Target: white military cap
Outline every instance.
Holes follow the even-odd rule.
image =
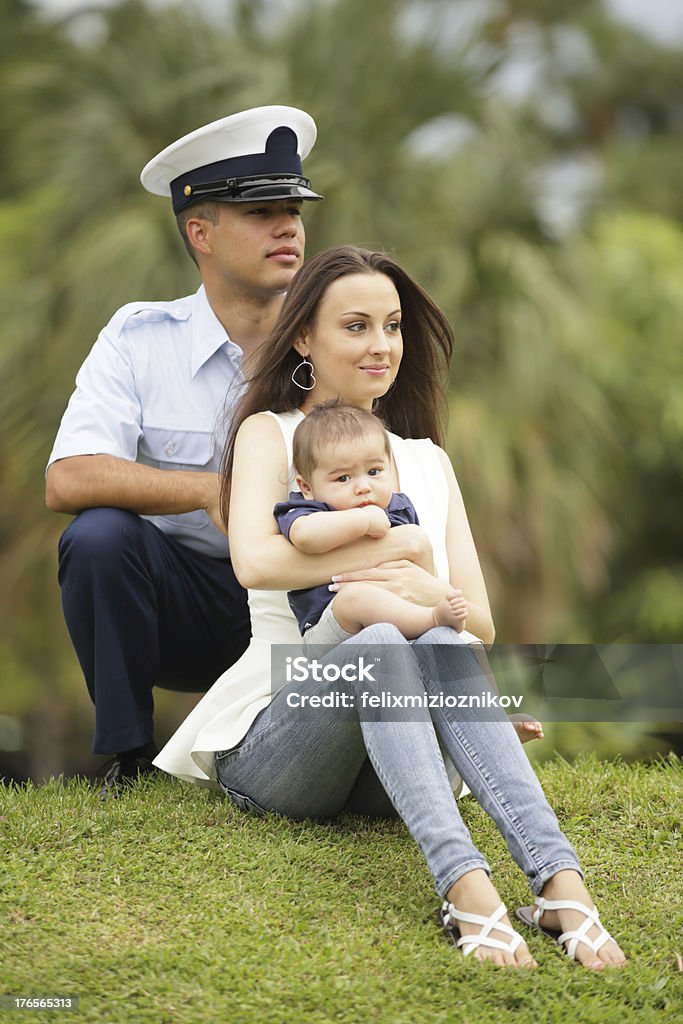
[[[174,213],[178,213],[192,203],[208,199],[229,202],[247,202],[289,198],[317,200],[324,198],[311,190],[310,181],[302,175],[302,161],[312,149],[317,134],[314,120],[303,110],[286,106],[263,106],[236,113],[201,127],[168,146],[146,165],[141,174],[142,185],[153,194],[172,197]]]

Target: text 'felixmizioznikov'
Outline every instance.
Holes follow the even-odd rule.
[[[518,710],[523,700],[522,696],[497,695],[485,690],[480,695],[422,694],[395,694],[390,691],[382,691],[378,693],[363,691],[357,697],[362,709],[426,709],[441,708],[476,709],[505,709],[513,707]],[[287,706],[294,708],[352,708],[356,706],[356,698],[354,694],[343,691],[334,691],[323,695],[302,693],[292,691],[286,696]]]

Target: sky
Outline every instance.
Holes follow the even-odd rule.
[[[602,3],[616,15],[632,25],[644,34],[662,42],[676,41],[679,45],[683,45],[683,0],[602,0]],[[115,0],[30,0],[33,6],[49,15],[63,15],[85,8],[102,7],[110,5]],[[148,0],[152,6],[162,6],[165,0]],[[214,6],[217,0],[205,0],[207,6]]]
[[[659,41],[670,42],[673,38],[679,43],[683,43],[683,3],[679,0],[603,0],[604,5],[617,16],[628,22],[645,34],[649,34]]]

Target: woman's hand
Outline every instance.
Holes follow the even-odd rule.
[[[333,583],[329,590],[336,592],[343,588],[345,584],[360,581],[371,582],[413,603],[432,608],[452,589],[449,583],[434,576],[418,565],[405,559],[381,563],[378,567],[338,574],[332,577]]]

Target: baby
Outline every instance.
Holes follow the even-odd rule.
[[[381,421],[368,411],[334,402],[315,407],[294,432],[293,460],[300,492],[291,492],[287,501],[276,504],[274,513],[281,531],[298,550],[312,554],[327,552],[366,536],[379,539],[393,527],[419,522],[411,500],[403,493],[392,493],[390,441]],[[289,592],[288,597],[306,644],[335,646],[374,623],[392,623],[408,639],[414,639],[436,626],[448,626],[461,633],[465,625],[467,606],[461,591],[452,587],[433,608],[416,605],[372,582],[347,583],[335,596],[325,585]]]

